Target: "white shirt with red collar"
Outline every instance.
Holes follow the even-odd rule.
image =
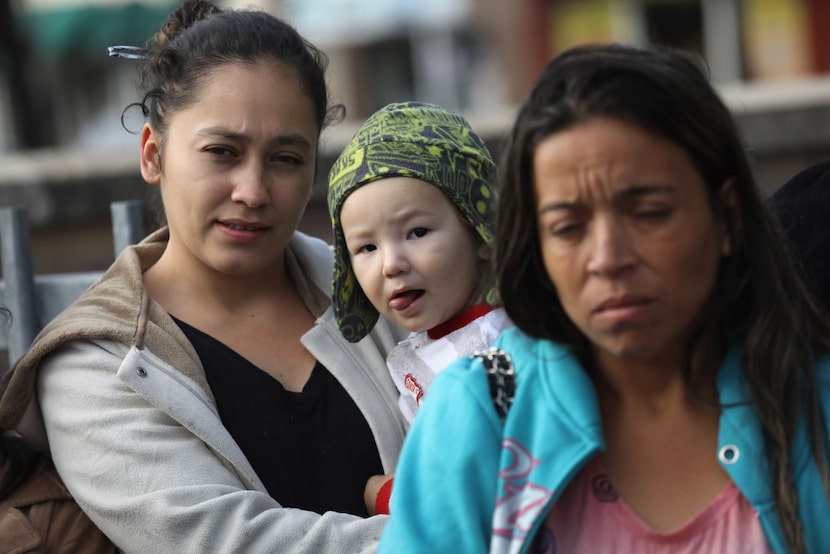
[[[391,350],[387,358],[387,365],[393,380],[400,393],[399,407],[408,424],[411,424],[431,385],[434,376],[456,360],[490,347],[502,331],[513,326],[503,308],[499,307],[494,308],[486,304],[477,304],[454,318],[426,331],[413,333]]]

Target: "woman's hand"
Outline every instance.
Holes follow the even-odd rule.
[[[386,483],[392,481],[395,472],[384,475],[376,475],[369,478],[364,491],[364,501],[370,516],[377,515],[377,502],[379,493]],[[388,497],[384,504],[388,506]]]

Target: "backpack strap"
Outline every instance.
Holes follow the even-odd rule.
[[[496,412],[503,423],[515,397],[515,373],[511,357],[506,351],[494,347],[484,351],[477,352],[472,355],[481,361],[486,370],[492,399]]]

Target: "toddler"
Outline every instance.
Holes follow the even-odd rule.
[[[355,343],[368,335],[380,315],[413,333],[392,350],[387,358],[388,369],[400,393],[399,406],[407,421],[411,424],[436,374],[458,358],[489,347],[510,321],[499,304],[491,268],[492,220],[495,197],[495,165],[486,146],[463,117],[434,105],[413,102],[390,104],[373,114],[354,136],[330,170],[328,202],[334,233],[335,271],[333,281],[334,313],[344,338]]]

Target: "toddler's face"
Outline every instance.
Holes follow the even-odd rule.
[[[353,269],[361,288],[375,308],[389,320],[411,331],[423,331],[439,325],[457,315],[477,299],[472,297],[478,289],[480,260],[489,256],[489,250],[477,241],[473,230],[463,222],[451,201],[436,187],[429,183],[408,177],[389,177],[364,185],[350,194],[342,206],[340,220]]]

